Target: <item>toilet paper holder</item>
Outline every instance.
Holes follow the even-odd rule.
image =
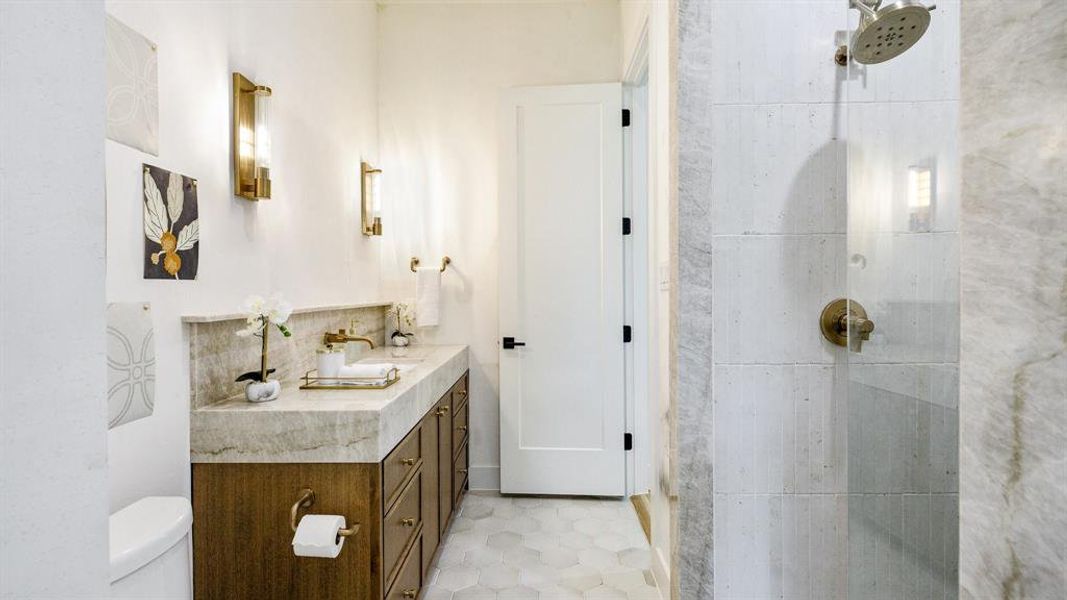
[[[295,504],[291,507],[290,514],[290,524],[293,531],[296,532],[299,520],[299,513],[301,508],[308,508],[314,504],[316,497],[315,493],[311,488],[306,488],[301,491],[301,495]],[[357,523],[346,529],[338,529],[338,537],[348,537],[353,535],[359,531],[360,525]]]

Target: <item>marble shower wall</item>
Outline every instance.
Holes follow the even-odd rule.
[[[965,0],[963,4],[962,148],[963,152],[961,398],[961,597],[974,600],[1067,598],[1067,393],[1067,175],[1067,3],[1060,0]]]
[[[924,41],[890,64],[842,69],[832,63],[840,33],[855,25],[856,13],[839,0],[756,1],[679,0],[678,135],[679,140],[677,362],[680,597],[688,599],[846,598],[918,597],[955,598],[958,287],[958,0],[941,3]],[[880,329],[861,355],[849,355],[821,338],[816,319],[825,303],[850,293],[861,297]],[[937,206],[929,223],[913,228],[907,201],[908,167],[918,164],[931,167],[938,182]]]
[[[215,320],[188,318],[190,343],[191,410],[243,394],[244,385],[233,382],[236,376],[249,371],[258,370],[260,362],[259,338],[242,338],[235,335],[236,331],[244,326],[244,317]],[[282,381],[294,381],[316,366],[316,350],[321,346],[324,332],[342,329],[371,339],[379,346],[384,344],[386,332],[385,313],[387,305],[355,308],[336,308],[294,313],[288,322],[293,335],[286,339],[273,327],[269,341],[269,367],[278,369],[272,376]],[[364,347],[362,343],[352,343],[351,347]]]

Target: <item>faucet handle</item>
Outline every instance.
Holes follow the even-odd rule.
[[[847,328],[850,350],[858,353],[862,351],[862,345],[864,341],[869,341],[871,334],[875,328],[874,323],[865,317],[850,315],[847,322]]]

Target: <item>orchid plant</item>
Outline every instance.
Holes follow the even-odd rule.
[[[236,335],[243,337],[256,336],[262,338],[261,370],[245,373],[238,377],[236,381],[254,381],[267,382],[268,375],[276,370],[267,368],[268,354],[268,339],[271,326],[276,327],[284,337],[292,337],[292,332],[286,324],[292,312],[292,306],[286,301],[275,295],[268,299],[255,295],[247,298],[242,309],[247,313],[245,327],[237,331]]]
[[[410,328],[415,326],[415,318],[414,311],[408,303],[398,302],[390,306],[386,314],[387,317],[395,322],[395,332],[391,335],[395,343],[396,338],[403,337],[406,343],[394,345],[406,345],[407,339],[416,335],[412,332],[404,332],[404,325]]]

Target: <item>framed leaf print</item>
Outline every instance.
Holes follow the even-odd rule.
[[[144,164],[143,169],[144,279],[177,279],[190,280],[196,278],[198,265],[199,233],[196,180],[155,166]]]

